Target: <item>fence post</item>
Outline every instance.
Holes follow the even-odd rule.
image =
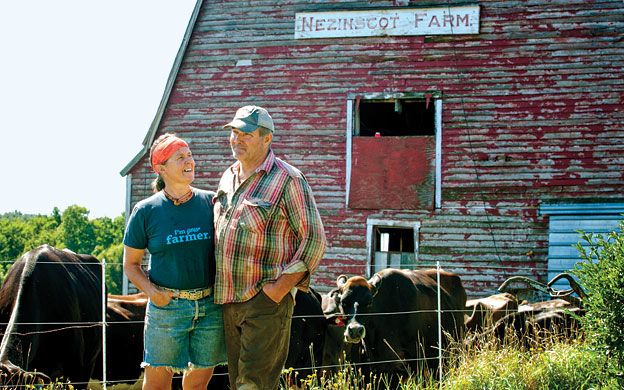
[[[102,268],[102,327],[102,389],[106,390],[107,377],[106,368],[106,309],[106,303],[107,299],[106,292],[106,260],[104,257],[101,262]]]
[[[439,385],[441,389],[442,383],[443,372],[442,365],[442,331],[441,310],[442,312],[441,304],[441,300],[440,263],[438,260],[436,263],[437,287],[437,291],[438,323],[438,349],[439,371]]]

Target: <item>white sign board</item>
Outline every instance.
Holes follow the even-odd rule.
[[[357,11],[344,11],[297,13],[295,21],[295,39],[380,36],[435,35],[479,34],[479,5],[470,6],[424,8],[394,9],[388,9]]]

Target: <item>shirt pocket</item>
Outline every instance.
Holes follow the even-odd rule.
[[[227,209],[227,195],[224,191],[220,190],[215,196],[214,196],[212,200],[214,207],[214,217],[215,221],[219,221],[225,214]]]
[[[249,198],[243,200],[241,204],[240,217],[238,221],[238,227],[244,230],[255,233],[262,233],[266,227],[273,209],[273,205],[271,202],[257,198]]]

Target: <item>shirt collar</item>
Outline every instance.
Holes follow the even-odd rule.
[[[256,173],[262,171],[269,172],[273,166],[275,162],[275,156],[272,150],[270,149],[269,148],[269,152],[263,163],[255,170]]]
[[[255,169],[255,173],[262,171],[269,172],[272,168],[275,163],[276,158],[272,150],[270,148],[267,156],[260,166]],[[236,161],[230,168],[231,172],[234,176],[238,175],[240,167],[240,162]]]

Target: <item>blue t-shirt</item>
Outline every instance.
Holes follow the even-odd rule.
[[[193,188],[194,196],[188,201],[176,207],[161,191],[139,202],[134,208],[127,225],[123,242],[127,246],[138,249],[147,249],[151,255],[148,273],[150,281],[160,286],[177,289],[205,288],[214,285],[215,273],[213,207],[212,200],[214,192]]]

